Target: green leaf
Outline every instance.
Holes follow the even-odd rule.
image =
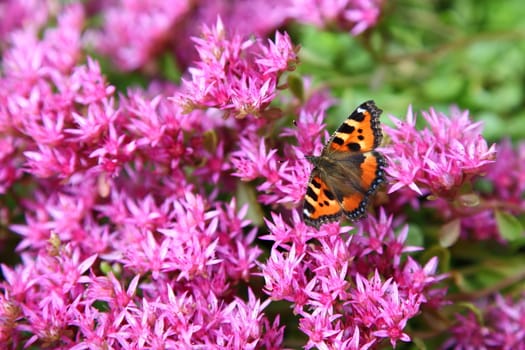
[[[302,78],[297,74],[292,73],[288,75],[287,80],[288,86],[293,95],[297,98],[302,102],[304,102],[305,98],[304,93],[304,87]]]
[[[111,309],[108,302],[101,300],[96,300],[90,305],[99,311],[100,312],[107,312]]]
[[[248,204],[248,211],[245,218],[251,220],[254,225],[258,226],[262,226],[264,223],[263,219],[264,215],[262,208],[260,204],[257,200],[257,195],[254,187],[250,184],[242,181],[238,184],[235,196],[240,209],[244,204]]]
[[[178,82],[181,77],[181,73],[174,59],[173,60],[173,55],[169,53],[164,53],[166,54],[161,55],[159,59],[159,65],[162,75],[165,79],[170,80],[174,82]]]
[[[112,271],[111,266],[108,262],[104,261],[102,261],[99,266],[100,269],[103,274],[107,275]]]
[[[415,223],[410,223],[409,228],[407,236],[406,244],[410,246],[424,246],[424,235],[423,231],[421,227]]]
[[[441,246],[447,248],[455,244],[458,239],[460,235],[460,219],[457,218],[445,224],[440,228],[439,235],[439,239]]]
[[[413,344],[415,349],[422,350],[426,350],[427,348],[427,347],[424,341],[420,338],[414,337],[412,340]]]
[[[524,229],[522,225],[515,216],[503,211],[497,210],[496,209],[495,213],[497,224],[498,229],[501,236],[510,242],[514,242],[518,240],[522,240],[524,237]]]
[[[427,80],[422,86],[423,91],[428,98],[432,100],[441,101],[449,101],[457,98],[463,89],[465,85],[463,78],[459,75],[455,73],[450,74],[436,75]]]

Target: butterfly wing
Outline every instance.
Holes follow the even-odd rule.
[[[379,117],[382,111],[375,105],[374,101],[370,100],[361,104],[341,125],[334,133],[323,150],[323,154],[328,154],[334,152],[368,152],[380,145],[382,138]]]
[[[338,220],[343,214],[343,210],[336,197],[334,190],[328,186],[325,177],[318,168],[314,168],[309,180],[304,201],[303,214],[304,219],[307,224],[318,228],[322,224],[324,223]]]
[[[353,221],[358,219],[366,214],[370,196],[375,192],[380,184],[384,182],[384,173],[385,161],[382,155],[375,151],[372,151],[360,154],[349,154],[346,159],[339,162],[341,166],[340,172],[346,179],[345,185],[337,186],[337,190],[335,191],[336,197],[346,217]]]
[[[303,209],[305,222],[312,226],[318,227],[323,223],[337,220],[344,214],[349,220],[355,220],[365,215],[370,197],[384,180],[384,168],[386,164],[383,156],[374,149],[380,145],[382,138],[379,117],[382,111],[378,108],[373,101],[367,101],[360,105],[342,124],[333,134],[319,157],[309,157],[314,166],[308,186]]]

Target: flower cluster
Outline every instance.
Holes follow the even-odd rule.
[[[488,167],[484,178],[479,178],[474,184],[478,189],[473,197],[476,205],[461,205],[461,211],[450,210],[450,206],[440,202],[435,203],[437,208],[441,210],[449,220],[454,220],[454,218],[461,217],[461,234],[465,237],[483,241],[492,239],[503,243],[507,242],[507,238],[498,226],[497,215],[520,215],[525,213],[525,204],[522,200],[525,194],[525,189],[524,185],[525,175],[524,159],[525,155],[525,144],[521,143],[514,148],[509,140],[505,140],[498,145],[498,155],[494,163]]]
[[[282,140],[291,139],[296,139],[298,143],[297,147],[291,143],[285,143],[280,146],[283,154],[279,154],[279,150],[275,148],[269,149],[264,138],[255,137],[257,129],[252,133],[241,135],[239,149],[232,153],[232,163],[236,169],[233,175],[239,177],[246,182],[260,177],[266,180],[256,187],[260,194],[259,199],[263,204],[281,203],[294,205],[303,199],[303,192],[309,177],[309,169],[307,160],[304,156],[320,150],[322,145],[321,137],[326,135],[323,123],[326,111],[334,102],[325,91],[317,91],[311,93],[310,97],[303,107],[298,111],[299,116],[295,123],[295,129],[285,128],[280,135]]]
[[[329,0],[315,1],[307,1],[291,0],[291,12],[293,17],[299,21],[312,24],[321,27],[335,24],[342,28],[349,29],[352,35],[358,35],[377,24],[381,12],[382,0],[347,0],[334,2]]]
[[[89,56],[83,64],[81,42],[85,13],[79,4],[63,8],[55,27],[45,28],[41,36],[33,27],[11,33],[9,45],[3,56],[0,96],[1,106],[1,190],[17,207],[2,208],[2,222],[22,238],[17,248],[23,260],[14,267],[2,265],[0,321],[0,344],[4,347],[34,346],[76,348],[155,348],[162,345],[173,348],[218,345],[228,348],[280,348],[284,331],[277,316],[271,321],[263,312],[270,301],[263,301],[248,284],[262,250],[254,242],[257,230],[246,217],[248,206],[237,206],[235,199],[226,204],[222,198],[230,193],[232,186],[227,186],[230,166],[226,157],[232,146],[224,141],[235,139],[244,126],[224,119],[217,111],[196,111],[184,114],[179,106],[168,99],[179,90],[178,86],[153,82],[147,89],[133,88],[117,97],[115,88],[107,83],[98,63]],[[272,47],[261,44],[257,58],[269,71],[278,72],[282,66],[271,67],[274,57]],[[248,298],[237,297],[237,290],[244,290]],[[235,46],[234,42],[224,41],[224,45]],[[215,189],[211,184],[223,184]]]
[[[99,14],[102,20],[101,28],[90,31],[87,40],[96,50],[112,58],[116,66],[124,70],[142,69],[149,74],[156,74],[160,68],[155,62],[163,53],[174,54],[181,66],[189,66],[196,57],[192,43],[188,38],[197,36],[202,25],[212,26],[216,21],[218,15],[223,18],[225,27],[243,37],[248,37],[253,34],[260,36],[266,36],[290,21],[295,21],[312,24],[319,27],[336,26],[343,30],[349,30],[352,35],[357,35],[377,24],[383,5],[383,0],[307,1],[287,0],[283,1],[271,0],[231,1],[227,0],[207,1],[177,1],[176,6],[161,0],[136,1],[130,0],[121,0],[105,4],[101,3],[91,9]]]
[[[237,118],[244,118],[249,115],[261,116],[270,103],[275,97],[280,75],[285,71],[294,69],[297,58],[295,50],[287,34],[276,33],[275,42],[269,41],[268,45],[250,40],[242,40],[239,34],[228,38],[220,18],[214,28],[205,28],[201,38],[195,38],[196,48],[199,54],[198,66],[188,68],[191,76],[189,80],[183,80],[182,92],[173,97],[186,113],[197,109],[216,108],[232,114]]]
[[[490,181],[493,186],[492,191],[487,191],[489,195],[499,199],[506,204],[508,209],[517,213],[525,211],[525,204],[522,199],[525,192],[525,142],[520,142],[515,148],[508,139],[502,141],[498,146],[498,156],[496,160],[488,170],[485,178]]]
[[[161,1],[61,2],[7,1],[0,4],[1,71],[0,76],[0,251],[19,261],[2,260],[0,286],[0,348],[54,348],[89,349],[170,348],[281,349],[292,343],[286,337],[295,332],[281,324],[283,317],[295,316],[306,348],[375,349],[413,340],[413,318],[427,310],[438,313],[447,302],[447,274],[437,271],[446,265],[423,239],[417,240],[418,225],[408,219],[407,208],[438,207],[440,224],[461,220],[461,228],[487,238],[495,237],[494,208],[522,214],[524,185],[523,144],[514,150],[509,143],[501,143],[496,161],[494,149],[480,135],[482,126],[469,120],[467,113],[452,109],[450,118],[433,110],[422,113],[430,127],[418,131],[411,109],[405,122],[395,119],[395,127],[384,129],[390,140],[381,150],[388,158],[389,197],[379,190],[383,200],[365,219],[350,225],[333,223],[314,228],[305,225],[299,210],[311,169],[306,157],[319,154],[328,136],[324,123],[330,107],[336,103],[329,90],[317,89],[310,78],[288,77],[299,62],[298,49],[286,31],[277,31],[272,39],[263,38],[287,21],[295,20],[322,26],[335,24],[357,34],[373,26],[380,16],[382,1],[368,0],[328,1],[273,1],[180,1],[173,7]],[[465,325],[452,327],[453,334],[445,346],[465,346],[468,333],[485,346],[513,346],[523,341],[519,326],[520,302],[500,298],[484,313],[498,323],[482,325],[469,315],[461,317]],[[179,63],[183,78],[177,83],[151,79],[143,86],[119,90],[87,50],[89,46],[114,60],[118,69],[151,78],[159,72],[152,62],[164,52]],[[474,190],[484,172],[492,188],[484,192]],[[16,238],[15,257],[3,237]],[[102,20],[101,28],[92,29],[95,17]],[[303,85],[293,90],[285,82]]]
[[[421,195],[429,192],[437,197],[453,199],[463,184],[469,182],[474,176],[484,172],[495,159],[495,145],[489,147],[481,135],[482,123],[473,123],[469,118],[468,111],[461,111],[457,109],[452,109],[450,118],[444,114],[433,109],[428,112],[422,112],[424,118],[428,124],[428,128],[421,130],[416,129],[416,119],[410,107],[405,121],[392,117],[395,127],[385,127],[385,131],[391,139],[391,145],[385,150],[390,165],[387,169],[387,173],[392,179],[392,185],[389,190],[390,194],[406,186]]]
[[[79,147],[76,142],[66,142],[67,128],[76,104],[80,109],[90,103],[96,104],[114,92],[112,86],[106,86],[96,63],[91,60],[88,65],[74,66],[80,55],[80,32],[84,19],[83,10],[78,6],[71,6],[58,17],[57,27],[45,29],[42,40],[38,40],[38,28],[29,27],[19,31],[14,31],[10,37],[10,46],[3,56],[3,75],[0,82],[1,86],[0,129],[3,144],[2,153],[1,189],[4,193],[22,174],[22,166],[35,175],[45,177],[56,175],[65,178],[72,175],[80,165],[78,157]]]
[[[523,167],[523,145],[519,145],[515,151],[508,140],[499,144],[496,158],[496,145],[489,146],[481,135],[483,124],[469,120],[468,112],[452,108],[450,117],[434,110],[421,112],[429,127],[422,130],[416,128],[416,118],[410,108],[405,121],[392,117],[395,127],[384,127],[392,142],[384,149],[389,161],[387,172],[390,177],[391,206],[399,208],[408,202],[416,210],[422,206],[433,208],[444,224],[441,230],[450,245],[459,237],[481,240],[493,239],[504,241],[496,221],[496,212],[500,211],[515,215],[525,212],[523,200],[525,171]],[[421,202],[424,195],[431,201]]]
[[[188,14],[190,7],[190,1],[185,0],[177,1],[176,5],[170,2],[154,0],[143,1],[123,0],[101,9],[102,19],[105,25],[99,31],[94,31],[87,37],[99,52],[112,56],[115,64],[124,70],[132,70],[140,68],[146,65],[156,56],[163,52],[169,44],[171,30]]]
[[[248,289],[249,299],[231,298],[231,285],[248,279],[254,263],[260,252],[253,245],[254,231],[245,236],[243,229],[249,222],[236,213],[235,203],[225,208],[206,209],[202,198],[189,195],[184,199],[168,198],[159,209],[151,198],[146,198],[140,203],[134,203],[123,194],[117,198],[124,201],[124,208],[117,208],[116,204],[101,207],[92,211],[96,215],[116,215],[106,218],[112,225],[98,225],[93,218],[86,217],[87,209],[79,207],[73,218],[51,218],[47,223],[64,237],[66,233],[73,235],[67,244],[54,233],[47,239],[40,237],[38,243],[43,247],[37,255],[23,254],[23,264],[14,269],[5,266],[1,269],[6,281],[1,285],[4,292],[1,309],[0,340],[1,344],[38,344],[52,346],[59,345],[83,349],[98,347],[137,348],[166,346],[176,348],[200,345],[221,344],[230,348],[275,348],[283,340],[277,317],[272,325],[262,312],[270,301],[262,302]],[[61,208],[45,205],[44,209],[58,213]],[[103,273],[105,264],[112,264],[111,272]],[[124,269],[121,275],[114,269],[121,265]],[[32,226],[27,226],[26,231],[36,234]],[[77,211],[82,211],[85,217],[80,219]],[[61,224],[71,231],[65,232]],[[46,234],[49,229],[39,232]]]
[[[422,130],[416,129],[416,119],[410,107],[405,121],[392,117],[395,127],[384,127],[392,143],[385,150],[390,165],[386,170],[391,179],[389,192],[393,194],[392,206],[399,208],[408,203],[415,209],[419,209],[422,205],[434,209],[443,224],[441,238],[445,245],[453,244],[460,236],[484,240],[501,238],[497,231],[494,216],[495,207],[488,204],[474,188],[480,176],[497,169],[496,158],[496,145],[489,146],[481,134],[483,125],[479,122],[471,122],[468,112],[452,108],[450,117],[434,110],[421,112],[428,126]],[[425,197],[431,201],[420,201]]]
[[[54,0],[43,1],[35,0],[29,0],[27,1],[3,1],[0,5],[0,48],[4,47],[4,41],[8,38],[10,33],[23,27],[30,27],[36,30],[40,29],[47,19],[56,4]]]
[[[515,301],[497,294],[494,302],[484,310],[482,314],[476,314],[470,311],[466,316],[457,314],[457,321],[451,329],[452,337],[445,342],[442,348],[467,349],[477,348],[498,349],[522,349],[525,342],[525,333],[523,329],[523,313],[525,310],[525,303],[523,298]]]
[[[305,348],[334,348],[365,349],[379,344],[386,338],[394,347],[398,341],[410,341],[410,337],[404,330],[408,320],[420,312],[421,305],[432,300],[438,304],[441,292],[429,289],[445,276],[436,274],[437,258],[432,258],[423,267],[410,257],[401,263],[401,254],[421,249],[405,245],[408,226],[403,227],[398,234],[394,233],[392,218],[382,211],[378,219],[370,217],[358,226],[353,235],[347,236],[348,228],[339,228],[337,224],[324,225],[322,231],[316,232],[302,223],[297,214],[293,214],[291,223],[287,224],[280,216],[274,215],[273,222],[267,222],[271,234],[264,238],[275,241],[269,260],[262,267],[262,274],[265,279],[265,290],[273,299],[289,301],[300,318],[299,329],[310,338]]]

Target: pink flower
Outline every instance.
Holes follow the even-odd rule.
[[[288,253],[283,253],[275,251],[267,262],[262,268],[262,274],[265,280],[265,291],[276,299],[281,299],[291,301],[295,301],[301,298],[306,283],[301,262],[305,255],[297,255],[293,245]]]
[[[488,167],[486,178],[492,182],[494,189],[494,195],[503,200],[525,210],[521,195],[525,192],[525,142],[521,142],[514,148],[509,140],[505,138],[498,146],[498,154],[494,163]]]
[[[119,135],[114,124],[109,124],[108,131],[108,135],[103,145],[90,153],[89,158],[98,158],[98,166],[94,171],[101,172],[105,172],[115,176],[121,169],[122,165],[131,159],[136,149],[136,141],[132,140],[130,141],[126,141],[126,135]]]
[[[372,334],[377,337],[382,338],[388,338],[392,346],[395,348],[397,341],[409,342],[411,339],[409,335],[403,332],[409,317],[416,315],[409,310],[419,311],[418,307],[414,308],[407,305],[400,299],[398,293],[397,286],[394,282],[390,287],[388,300],[383,299],[379,299],[381,313],[380,317],[383,324],[378,331],[374,331]],[[409,299],[406,304],[412,303],[415,301]]]
[[[381,10],[382,0],[354,0],[351,7],[344,12],[343,17],[354,25],[350,33],[355,36],[360,34],[366,30],[376,25],[379,19],[380,14]]]
[[[452,330],[452,337],[442,345],[446,348],[454,347],[455,349],[466,350],[475,348],[480,349],[486,349],[494,345],[490,338],[491,338],[490,329],[487,327],[479,324],[474,313],[468,313],[468,316],[457,315],[457,325]]]
[[[420,131],[416,130],[414,117],[410,107],[407,114],[407,123],[391,117],[396,126],[392,128],[385,126],[385,132],[392,138],[392,143],[389,147],[384,149],[389,165],[385,170],[391,178],[390,194],[406,186],[419,193],[424,189],[429,191],[439,197],[447,197],[454,196],[462,185],[487,169],[488,165],[495,161],[495,146],[488,147],[486,142],[481,136],[481,124],[471,122],[466,111],[462,112],[456,109],[452,109],[450,118],[432,109],[428,112],[423,112],[424,117],[430,127]]]
[[[22,159],[16,150],[22,148],[23,141],[17,138],[11,136],[0,138],[0,194],[5,194],[8,190],[23,173],[21,167]]]
[[[320,27],[324,27],[334,23],[345,29],[351,29],[350,33],[355,36],[376,25],[380,15],[383,0],[344,0],[334,1],[330,0],[314,1],[302,1],[292,0],[292,5],[290,11],[293,18],[301,22],[310,23]]]
[[[103,20],[103,29],[89,33],[88,38],[100,52],[111,56],[115,63],[120,69],[131,70],[141,68],[154,59],[156,55],[163,51],[168,45],[173,28],[179,24],[190,8],[190,3],[186,1],[179,1],[175,4],[154,0],[142,1],[122,0],[108,6],[101,12]]]
[[[264,139],[257,140],[258,144],[255,143],[253,138],[243,137],[241,135],[239,151],[234,152],[232,162],[234,166],[238,169],[235,175],[246,181],[248,180],[252,180],[258,177],[264,177],[276,181],[279,177],[279,168],[285,166],[285,164],[279,164],[275,149],[267,150]],[[268,187],[269,185],[264,186]]]
[[[215,26],[211,28],[205,26],[201,37],[194,38],[200,59],[194,66],[188,69],[190,75],[189,79],[183,79],[183,91],[174,96],[174,100],[187,112],[197,109],[214,107],[222,110],[239,118],[244,118],[249,115],[260,117],[276,95],[276,89],[280,75],[286,71],[294,69],[297,56],[289,37],[285,34],[276,33],[275,44],[271,44],[267,47],[259,41],[244,40],[238,35],[229,36],[222,22],[219,17]]]
[[[36,0],[31,0],[29,1],[5,1],[0,4],[0,40],[5,42],[5,38],[21,27],[31,27],[32,30],[38,30],[47,20],[52,6],[52,2],[44,2]]]
[[[334,338],[341,330],[334,328],[334,321],[340,316],[336,315],[330,315],[329,313],[323,312],[323,309],[318,309],[300,319],[299,329],[307,335],[309,339],[304,349],[318,348],[319,349],[330,349],[330,344],[326,339]]]
[[[4,252],[14,236],[20,261],[2,265],[4,279],[0,281],[0,342],[4,347],[67,348],[203,348],[282,349],[285,331],[280,314],[293,313],[299,323],[296,329],[304,333],[304,348],[335,349],[368,349],[410,341],[414,335],[408,325],[416,315],[447,303],[437,258],[419,253],[423,248],[410,243],[445,221],[452,221],[445,227],[489,238],[498,234],[493,208],[517,215],[523,211],[523,146],[514,149],[504,143],[494,163],[495,148],[481,138],[481,124],[470,122],[467,113],[452,109],[450,118],[433,110],[423,114],[428,127],[418,131],[411,109],[405,122],[395,120],[396,127],[384,129],[393,142],[382,150],[389,156],[390,195],[376,198],[383,203],[358,222],[325,224],[319,230],[304,224],[300,208],[311,169],[305,157],[319,153],[328,137],[325,122],[328,108],[335,103],[328,90],[314,90],[311,78],[301,80],[286,76],[298,63],[297,49],[286,32],[275,32],[274,38],[259,37],[294,19],[344,29],[356,35],[375,26],[382,12],[382,1],[356,0],[304,2],[304,10],[294,1],[184,2],[171,7],[156,0],[45,6],[41,16],[30,11],[42,8],[28,0],[17,8],[11,0],[4,8],[17,10],[21,21],[1,15],[0,36],[4,38],[0,85],[0,191],[2,198],[0,225],[9,236],[0,240]],[[447,345],[462,347],[471,336],[480,346],[515,347],[523,342],[522,300],[498,299],[479,313],[489,321],[482,325],[472,317],[456,327]],[[87,54],[82,45],[90,42],[116,64],[116,70],[133,71],[122,79]],[[407,204],[415,211],[432,206],[437,211],[428,227],[415,222]],[[483,192],[461,192],[486,172],[493,187]],[[101,29],[90,33],[94,14],[103,20]],[[146,86],[128,88],[138,76]],[[185,66],[194,52],[198,55],[186,71]],[[177,82],[167,81],[180,73],[185,78]],[[432,193],[432,205],[421,198]]]

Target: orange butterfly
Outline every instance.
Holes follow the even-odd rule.
[[[320,156],[311,156],[307,158],[314,166],[308,184],[304,202],[303,214],[305,223],[318,228],[322,224],[340,219],[343,214],[352,221],[358,219],[366,214],[369,198],[381,183],[385,181],[384,174],[385,160],[381,154],[374,149],[381,144],[382,134],[380,126],[379,117],[382,111],[377,107],[373,101],[368,101],[361,104],[341,125],[326,144]]]

